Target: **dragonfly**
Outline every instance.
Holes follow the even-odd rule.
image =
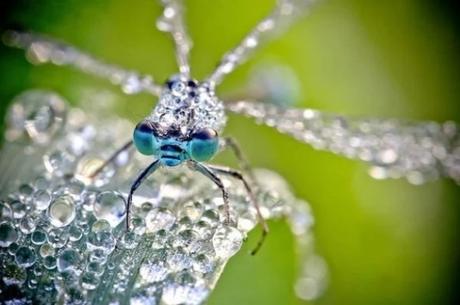
[[[29,32],[7,31],[4,41],[10,46],[25,49],[31,62],[37,64],[50,63],[72,67],[83,72],[106,79],[119,86],[125,94],[147,93],[154,96],[158,101],[152,112],[135,127],[132,138],[109,158],[92,174],[93,178],[125,151],[133,147],[141,154],[153,157],[154,161],[133,181],[126,203],[126,226],[129,230],[131,205],[136,191],[148,177],[161,167],[171,168],[184,164],[208,178],[221,190],[226,224],[231,224],[229,196],[221,177],[229,176],[242,181],[256,213],[263,234],[251,254],[256,253],[262,245],[269,230],[268,226],[261,212],[254,190],[254,179],[250,165],[235,139],[222,135],[227,119],[227,113],[231,112],[254,118],[256,122],[275,128],[280,132],[291,136],[318,149],[327,150],[346,157],[371,163],[370,175],[377,179],[406,177],[413,185],[446,176],[460,183],[460,140],[457,123],[413,122],[390,119],[352,118],[311,109],[286,108],[254,100],[223,101],[216,94],[216,89],[226,76],[247,60],[263,43],[271,39],[310,10],[315,0],[278,0],[271,12],[251,29],[236,46],[225,54],[215,68],[204,80],[198,81],[192,78],[189,59],[192,42],[187,32],[182,1],[176,0],[162,0],[163,11],[157,22],[157,29],[169,33],[174,43],[178,72],[161,85],[155,82],[153,77],[106,63],[74,47],[46,36]],[[226,149],[231,150],[239,161],[240,170],[208,164],[215,155]]]

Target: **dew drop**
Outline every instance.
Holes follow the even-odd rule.
[[[228,258],[232,256],[241,248],[243,240],[243,234],[235,228],[227,226],[219,226],[216,230],[212,239],[212,243],[217,256],[221,258]]]
[[[31,90],[20,95],[15,98],[7,116],[8,126],[6,134],[7,139],[11,141],[21,138],[27,137],[34,142],[42,144],[48,142],[61,128],[65,120],[66,112],[66,102],[59,96],[51,92],[36,90]]]
[[[83,234],[82,230],[78,227],[74,225],[72,225],[69,229],[69,240],[74,242],[79,240],[81,239]]]
[[[13,213],[11,208],[9,204],[4,201],[1,201],[0,199],[0,220],[7,220],[12,218],[13,217]]]
[[[23,218],[20,222],[19,227],[22,233],[26,234],[30,234],[31,233],[35,230],[36,226],[35,220],[33,218],[27,217],[28,218]]]
[[[81,259],[81,258],[77,251],[76,251],[72,249],[67,249],[62,252],[58,258],[57,263],[57,268],[59,272],[65,272],[69,271],[74,272],[78,270]]]
[[[74,165],[74,157],[68,153],[63,151],[56,151],[46,155],[43,158],[45,167],[50,173],[55,175],[61,177],[72,172]]]
[[[43,260],[43,264],[46,269],[51,270],[55,268],[56,268],[56,263],[57,265],[56,258],[53,256],[46,256]]]
[[[55,251],[55,250],[50,244],[46,243],[40,247],[39,252],[40,256],[43,258],[47,256],[51,256],[54,255]]]
[[[8,223],[3,223],[1,224],[0,225],[0,247],[8,247],[18,239],[18,234],[16,230],[13,226]]]
[[[159,282],[165,279],[167,276],[169,272],[167,268],[165,266],[163,262],[150,260],[143,263],[139,270],[140,274],[140,275],[145,282],[150,283]]]
[[[176,217],[168,210],[163,208],[156,208],[151,211],[147,214],[145,220],[148,233],[149,232],[156,232],[160,230],[169,230],[173,226],[176,221]]]
[[[28,247],[22,246],[17,249],[17,250],[15,254],[15,260],[18,266],[21,267],[26,268],[31,266],[35,263],[36,259],[35,251],[32,248]]]
[[[32,233],[31,238],[32,243],[36,245],[41,245],[45,243],[47,239],[47,236],[45,232],[39,229],[37,230],[36,230]]]
[[[106,220],[102,219],[102,220],[95,221],[91,227],[91,231],[94,233],[105,232],[111,232],[111,227],[110,223]]]
[[[69,196],[65,195],[57,198],[49,205],[48,214],[51,224],[57,227],[63,227],[69,225],[74,219],[76,214],[75,211],[75,207],[73,199]]]
[[[34,195],[34,201],[36,209],[41,210],[45,210],[47,209],[49,205],[51,200],[51,196],[48,191],[44,190],[38,190]]]
[[[112,227],[116,227],[123,219],[125,215],[126,211],[126,204],[123,196],[115,192],[108,191],[99,194],[96,198],[93,209],[95,215],[97,219],[102,219],[108,221]]]
[[[87,272],[82,276],[81,280],[81,284],[82,288],[89,290],[93,290],[97,288],[97,286],[99,283],[99,279],[97,275],[95,273],[91,272]]]

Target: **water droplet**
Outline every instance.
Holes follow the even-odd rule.
[[[103,266],[98,262],[89,262],[87,266],[86,265],[86,270],[89,272],[91,272],[99,276],[103,274],[104,270]]]
[[[82,276],[81,281],[82,288],[89,290],[93,290],[97,288],[97,286],[99,283],[99,279],[97,275],[95,273],[91,272],[87,272]]]
[[[126,249],[133,249],[137,246],[138,240],[139,235],[138,235],[131,231],[124,233],[122,238],[121,240],[122,246]]]
[[[100,193],[97,197],[93,208],[95,217],[99,219],[103,219],[108,221],[112,227],[116,227],[123,219],[125,215],[126,211],[126,204],[124,199],[122,195],[118,193],[109,191],[107,192]]]
[[[69,225],[74,219],[76,214],[75,211],[75,207],[73,199],[69,196],[65,195],[57,198],[52,202],[48,210],[48,215],[51,223],[56,227],[63,227]]]
[[[1,223],[0,226],[0,247],[8,247],[18,239],[18,234],[15,228],[8,223]]]
[[[23,218],[26,214],[27,210],[27,206],[22,202],[18,200],[15,200],[10,203],[10,206],[13,212],[13,216],[15,219],[19,219]]]
[[[142,278],[145,282],[150,283],[159,282],[164,280],[167,276],[169,272],[168,268],[166,268],[163,262],[154,260],[150,260],[143,263],[139,271]]]
[[[32,243],[36,245],[41,245],[45,243],[47,239],[47,236],[45,232],[39,229],[37,230],[36,230],[32,233],[31,238]]]
[[[28,218],[23,218],[20,222],[19,229],[20,227],[21,232],[25,234],[29,234],[33,232],[35,230],[36,226],[35,220],[33,218],[27,217]]]
[[[22,246],[17,249],[17,250],[15,254],[15,260],[18,266],[25,268],[32,266],[35,263],[36,259],[35,251],[33,249],[29,247]]]
[[[228,258],[232,256],[241,248],[243,240],[243,234],[235,228],[227,226],[219,226],[216,230],[212,239],[212,243],[217,256],[221,258]]]
[[[56,151],[46,155],[43,157],[45,167],[50,173],[55,175],[61,177],[67,174],[72,174],[74,166],[75,158],[68,153],[63,151]]]
[[[69,229],[69,240],[75,242],[75,241],[79,241],[82,237],[83,233],[81,229],[78,227],[74,225],[72,225]]]
[[[102,219],[94,222],[91,228],[91,230],[93,233],[106,232],[111,232],[112,229],[110,223],[106,220]]]
[[[43,264],[46,269],[51,270],[55,268],[56,268],[56,263],[57,265],[56,258],[53,256],[45,256],[43,260]]]
[[[7,116],[8,126],[6,134],[6,138],[11,141],[26,137],[37,143],[43,144],[49,141],[62,127],[64,123],[66,115],[66,102],[59,96],[51,92],[35,90],[30,90],[20,95],[15,98]]]
[[[202,205],[198,202],[192,202],[194,201],[186,203],[185,203],[179,212],[180,212],[179,215],[183,217],[187,217],[193,222],[194,222],[198,221],[202,214],[204,209]]]
[[[98,249],[103,251],[107,254],[111,253],[114,249],[116,245],[116,241],[112,234],[113,233],[101,231],[103,232],[101,232],[96,233],[92,232],[88,234],[87,243],[86,243],[89,250],[94,250]]]
[[[34,195],[34,201],[36,209],[41,210],[46,210],[48,207],[51,201],[51,196],[48,191],[44,190],[38,190]]]
[[[13,213],[11,208],[9,204],[4,201],[1,201],[0,199],[0,220],[7,220],[13,217]]]
[[[147,230],[149,232],[155,232],[160,230],[164,230],[168,231],[174,224],[177,218],[168,210],[163,208],[156,208],[148,213],[145,219]]]
[[[39,253],[42,258],[46,257],[47,256],[53,256],[55,252],[55,250],[50,244],[46,243],[40,247]]]
[[[77,251],[76,251],[72,249],[67,249],[62,252],[58,258],[57,263],[57,268],[59,272],[67,272],[69,271],[74,272],[78,270],[80,262],[81,262],[81,258]]]

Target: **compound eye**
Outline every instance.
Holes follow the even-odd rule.
[[[135,146],[139,152],[145,155],[154,155],[158,150],[158,140],[155,134],[156,134],[155,126],[149,120],[144,120],[137,125],[134,131],[133,136],[133,141]]]
[[[196,161],[207,161],[211,159],[216,153],[218,149],[218,135],[216,131],[212,129],[206,128],[197,131],[191,135],[188,145],[188,152],[192,159]]]

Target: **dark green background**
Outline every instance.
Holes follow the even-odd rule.
[[[375,181],[370,179],[363,164],[312,149],[265,127],[257,126],[247,119],[232,117],[226,132],[238,138],[254,166],[272,169],[283,175],[289,182],[298,196],[310,202],[316,218],[315,232],[318,250],[327,260],[330,270],[330,286],[326,294],[316,304],[358,305],[363,304],[458,304],[459,262],[459,188],[449,181],[434,182],[421,187],[412,186],[404,181]],[[459,27],[454,2],[422,0],[330,0],[319,3],[309,16],[294,26],[288,33],[259,52],[254,60],[239,69],[227,79],[219,90],[222,96],[244,86],[252,66],[269,61],[292,66],[301,83],[301,97],[297,105],[350,115],[385,116],[404,118],[460,121]],[[42,1],[24,1],[3,1],[0,5],[2,27],[24,28],[46,33],[65,40],[109,61],[153,75],[161,81],[176,72],[171,42],[154,28],[154,22],[160,11],[159,5],[152,0]],[[271,223],[272,232],[259,256],[251,257],[244,250],[230,263],[211,299],[211,304],[262,304],[267,305],[304,304],[295,297],[292,289],[297,269],[291,235],[284,223]],[[195,44],[192,54],[193,75],[199,78],[204,77],[214,66],[219,57],[239,40],[255,22],[269,11],[274,1],[260,0],[188,0],[187,19]],[[21,52],[0,47],[0,110],[2,114],[12,97],[25,89],[36,87],[55,90],[71,101],[77,101],[83,89],[113,90],[123,102],[116,106],[117,113],[135,121],[141,119],[155,103],[150,96],[123,97],[119,90],[102,81],[67,69],[48,66],[32,67],[24,60]],[[224,156],[217,160],[226,163],[228,159]]]

